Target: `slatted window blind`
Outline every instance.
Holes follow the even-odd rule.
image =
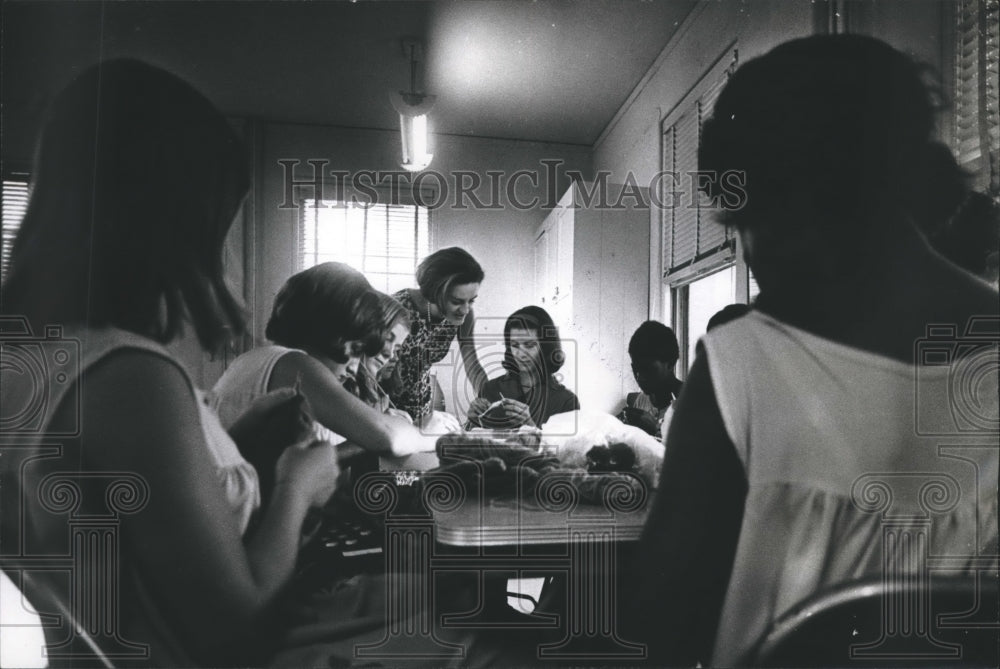
[[[697,189],[697,184],[690,175],[698,170],[697,158],[703,124],[711,114],[714,103],[737,63],[737,51],[728,49],[724,54],[661,123],[662,140],[661,165],[663,172],[677,175],[678,181],[662,179],[661,201],[669,205],[663,208],[661,220],[662,266],[664,278],[669,279],[706,264],[716,266],[734,257],[735,242],[733,233],[717,222],[718,212]]]
[[[2,227],[0,227],[0,279],[6,278],[10,265],[14,241],[27,208],[29,188],[27,175],[15,174],[3,179],[2,190]]]
[[[958,162],[974,176],[974,189],[1000,196],[1000,106],[998,102],[998,81],[1000,62],[1000,0],[960,0],[954,4],[956,28],[954,111],[954,146]]]
[[[364,274],[376,289],[391,293],[413,285],[415,269],[419,261],[429,253],[430,242],[429,235],[430,211],[424,206],[394,204],[367,204],[324,200],[304,199],[300,209],[299,246],[299,267],[304,269],[323,262],[336,261],[346,263]]]

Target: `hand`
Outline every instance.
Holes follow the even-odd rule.
[[[398,418],[405,421],[408,425],[413,425],[414,422],[412,416],[408,413],[399,409],[393,408],[388,408],[384,413],[395,418]]]
[[[525,403],[505,397],[502,401],[502,408],[504,409],[506,417],[506,422],[515,426],[528,425],[534,425],[530,412],[530,407]]]
[[[622,413],[622,419],[624,423],[638,427],[652,435],[657,435],[659,431],[659,425],[657,419],[651,414],[641,409],[633,407],[626,407]]]
[[[255,399],[246,410],[227,431],[237,444],[244,456],[250,459],[261,451],[274,453],[287,446],[309,439],[312,433],[312,413],[306,398],[293,388],[280,388]]]
[[[336,448],[328,442],[314,442],[307,446],[299,444],[286,449],[278,459],[275,492],[281,490],[304,499],[310,507],[321,507],[326,503],[335,491],[340,469],[338,465]]]
[[[470,405],[467,411],[467,416],[469,420],[475,424],[479,424],[481,415],[488,409],[491,404],[489,400],[483,397],[477,397]]]

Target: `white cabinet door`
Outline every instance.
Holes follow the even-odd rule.
[[[550,260],[550,243],[551,235],[549,229],[543,228],[537,236],[533,246],[534,266],[534,290],[535,302],[544,308],[549,303],[545,298],[551,294],[552,274]]]

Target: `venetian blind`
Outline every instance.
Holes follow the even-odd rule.
[[[429,251],[429,233],[430,213],[427,208],[416,205],[388,204],[365,204],[358,202],[304,199],[300,209],[299,246],[299,268],[304,269],[326,261],[343,262],[363,273],[376,289],[390,294],[412,285],[417,264]]]
[[[2,227],[0,227],[0,279],[6,278],[10,266],[14,241],[27,208],[29,189],[27,175],[13,175],[3,179],[2,190]]]
[[[1000,107],[998,103],[998,66],[1000,58],[1000,0],[959,0],[955,5],[956,35],[954,109],[954,146],[959,164],[972,174],[976,190],[1000,196]]]
[[[665,205],[661,211],[661,238],[663,258],[663,277],[668,278],[684,271],[708,264],[721,264],[734,257],[735,243],[733,233],[717,222],[718,211],[697,188],[698,153],[702,126],[710,116],[715,102],[737,63],[736,49],[727,49],[724,54],[670,113],[661,122],[662,141],[661,168],[664,173],[677,176],[661,180],[661,200]]]

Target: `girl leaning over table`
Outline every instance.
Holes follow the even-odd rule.
[[[389,393],[395,406],[407,411],[418,425],[426,425],[432,414],[433,392],[432,365],[445,357],[457,337],[466,374],[474,389],[478,390],[486,379],[486,374],[478,360],[473,335],[475,321],[473,308],[484,274],[478,262],[466,251],[456,246],[436,251],[421,262],[416,273],[418,288],[405,289],[393,295],[407,310],[411,324],[410,336],[398,349],[398,383]]]

